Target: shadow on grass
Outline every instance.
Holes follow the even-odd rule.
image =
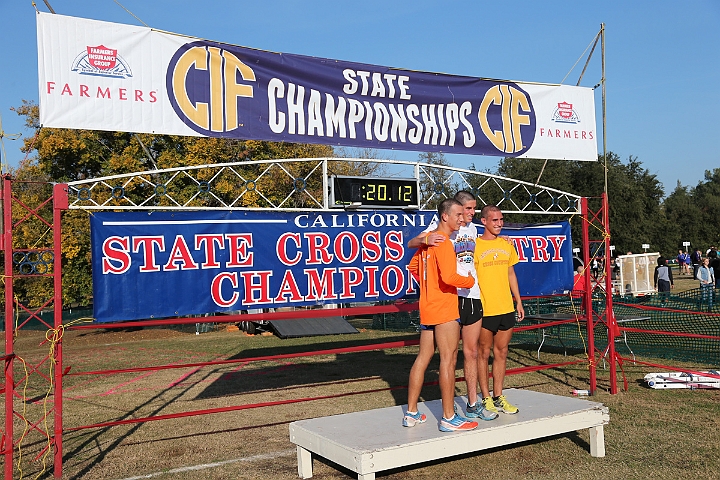
[[[139,411],[148,417],[162,414],[168,405],[184,397],[193,386],[208,378],[215,380],[195,398],[199,400],[267,391],[276,392],[285,389],[309,388],[369,380],[385,380],[396,405],[403,404],[407,401],[406,386],[411,365],[415,359],[416,353],[404,353],[399,349],[390,351],[381,350],[352,352],[322,357],[297,357],[237,365],[238,370],[227,372],[228,366],[202,369],[190,374],[196,381],[188,381],[190,377],[186,378],[187,384],[160,391],[120,417],[115,421],[136,418]],[[370,345],[376,343],[387,343],[415,339],[414,335],[399,335],[375,340],[358,339],[307,342],[271,347],[247,349],[227,359],[234,360]],[[67,448],[63,455],[66,461],[76,455],[83,455],[89,447],[97,447],[103,437],[113,425],[88,432],[82,430],[75,438],[76,444],[66,435],[65,444]],[[99,452],[87,460],[86,466],[69,478],[78,479],[83,478],[90,474],[94,466],[102,462],[112,450],[126,443],[144,424],[139,423],[130,425],[130,429],[103,446]],[[427,370],[426,381],[436,381],[440,355],[436,355]],[[285,422],[264,424],[225,430],[229,432],[263,428],[306,418],[302,416]],[[423,400],[439,398],[440,394],[437,386],[423,387]],[[199,434],[211,435],[223,432],[214,430]],[[146,407],[152,407],[151,412],[145,412]],[[169,399],[168,392],[173,392]]]
[[[195,397],[199,400],[266,391],[277,392],[283,390],[302,389],[362,382],[368,380],[380,380],[387,384],[396,405],[407,403],[407,393],[405,388],[410,370],[417,353],[394,350],[384,350],[362,351],[324,355],[320,357],[300,357],[248,363],[229,373],[225,368],[218,378],[218,370],[208,372],[208,376],[217,378]],[[229,359],[233,360],[270,356],[370,345],[374,342],[350,340],[349,341],[322,343],[314,345],[299,345],[245,350]],[[427,370],[426,381],[437,381],[437,371],[439,367],[439,355],[436,354]],[[382,338],[381,343],[387,343],[411,339],[412,336]],[[440,395],[429,386],[423,389],[423,394]]]

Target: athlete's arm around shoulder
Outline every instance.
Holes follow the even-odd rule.
[[[442,281],[449,285],[461,288],[471,288],[475,283],[475,278],[471,275],[467,276],[461,275],[457,273],[457,259],[453,246],[448,242],[432,248],[435,248],[438,267]]]
[[[445,236],[439,233],[433,231],[431,232],[422,232],[417,236],[411,239],[408,243],[408,248],[419,248],[429,246],[436,246],[443,242],[446,238]]]

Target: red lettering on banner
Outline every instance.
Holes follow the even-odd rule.
[[[360,249],[358,238],[352,232],[341,232],[336,237],[334,243],[334,252],[337,259],[343,263],[351,263],[355,261],[359,255]],[[348,239],[350,244],[349,253],[347,256],[343,248],[343,239]]]
[[[304,272],[306,274],[308,282],[308,293],[305,299],[309,301],[336,299],[338,294],[334,294],[333,273],[337,270],[334,268],[327,268],[323,270],[322,277],[319,276],[317,269],[305,269]]]
[[[219,268],[220,264],[217,259],[216,250],[216,246],[224,250],[223,234],[196,234],[194,238],[196,250],[204,249],[205,253],[205,260],[201,265],[201,269],[215,268]]]
[[[269,292],[270,290],[270,284],[269,280],[272,275],[272,271],[255,271],[251,272],[244,272],[240,273],[243,279],[243,283],[245,295],[243,301],[243,305],[263,304],[272,303]]]
[[[280,236],[276,245],[276,253],[278,258],[284,265],[291,266],[295,265],[300,262],[302,255],[299,251],[296,251],[295,257],[291,259],[288,257],[287,244],[288,240],[294,240],[296,250],[300,250],[301,242],[300,233],[289,232]]]
[[[103,255],[102,264],[102,274],[123,274],[129,270],[131,263],[131,259],[129,253],[129,237],[122,237],[114,236],[105,239],[102,246]],[[113,244],[117,244],[119,248],[114,247]]]
[[[577,130],[573,130],[547,129],[541,127],[539,130],[539,137],[556,138],[563,138],[583,140],[594,140],[594,131]]]
[[[112,97],[111,87],[96,86],[95,99],[107,99],[111,101]],[[119,100],[126,101],[131,99],[126,88],[117,88],[117,97]],[[90,98],[89,86],[84,84],[79,84],[78,87],[80,97]],[[133,92],[135,102],[146,102],[144,97],[146,93],[142,90],[135,89]],[[73,88],[67,83],[65,83],[60,93],[61,96],[67,95],[73,97]],[[46,81],[46,92],[48,95],[55,94],[56,82]],[[154,103],[158,102],[156,90],[146,92],[149,99],[149,103]]]
[[[380,259],[382,250],[380,246],[380,231],[368,231],[363,234],[362,239],[362,253],[361,262],[376,262]]]
[[[238,276],[236,272],[224,272],[219,274],[212,280],[211,287],[211,299],[219,306],[225,308],[229,307],[235,304],[239,298],[239,294],[236,290],[238,286]],[[229,300],[224,299],[222,295],[222,282],[225,280],[229,280],[230,284],[233,289],[233,293]]]
[[[253,253],[247,250],[253,246],[252,233],[245,233],[243,234],[225,234],[225,238],[228,240],[229,252],[229,260],[226,266],[227,268],[242,267],[253,267]]]
[[[363,268],[366,273],[367,279],[367,290],[365,294],[366,297],[379,297],[379,293],[377,283],[377,278],[378,266],[367,266]]]
[[[396,265],[390,265],[383,269],[381,276],[381,287],[383,291],[386,295],[393,296],[397,295],[404,287],[404,276],[402,270]],[[390,274],[391,272],[395,274],[395,287],[390,289]]]
[[[297,283],[291,270],[286,270],[285,274],[282,280],[280,289],[275,299],[275,302],[300,302],[304,300],[304,298],[300,293]]]
[[[308,265],[312,265],[327,264],[331,262],[334,256],[327,251],[330,244],[330,239],[327,234],[318,232],[304,233],[304,236],[309,242],[309,258],[304,262]]]
[[[548,238],[553,246],[554,251],[553,255],[551,259],[552,262],[562,262],[563,260],[561,254],[561,248],[563,244],[567,237],[564,235],[549,235]]]
[[[132,239],[133,247],[133,253],[143,252],[144,264],[139,268],[139,272],[155,272],[160,271],[160,267],[156,264],[155,251],[155,246],[157,246],[158,251],[161,252],[165,251],[164,236],[137,236]]]
[[[400,261],[404,255],[403,236],[401,231],[389,231],[385,236],[385,242],[386,246],[385,251],[385,261]]]
[[[187,270],[197,270],[198,266],[193,259],[188,247],[183,236],[179,235],[176,237],[168,260],[164,267],[164,271]],[[176,261],[181,264],[177,266]]]
[[[341,299],[353,299],[357,297],[352,291],[353,287],[360,285],[363,281],[363,273],[361,269],[356,267],[341,267],[337,269],[342,274],[342,292],[339,297]]]
[[[529,236],[527,237],[531,244],[532,248],[532,262],[548,262],[550,258],[550,254],[548,252],[548,242],[546,238],[541,236]]]
[[[517,252],[518,256],[518,262],[527,262],[527,257],[525,256],[525,252],[523,246],[527,247],[529,245],[527,237],[511,237],[510,239],[513,243]]]
[[[410,273],[409,266],[407,265],[406,264],[405,268],[407,272],[407,279],[408,277],[407,285],[407,289],[405,293],[407,295],[411,295],[417,293],[415,286],[419,286],[419,284],[416,280],[414,276]]]

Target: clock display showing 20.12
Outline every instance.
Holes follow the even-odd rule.
[[[334,176],[331,185],[331,207],[345,207],[353,204],[365,206],[382,207],[409,207],[418,205],[418,183],[416,179],[396,178],[362,177]]]

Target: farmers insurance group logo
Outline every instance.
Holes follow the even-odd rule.
[[[563,123],[569,123],[576,124],[580,122],[580,120],[575,109],[573,108],[573,104],[565,102],[559,102],[555,110],[552,117],[552,121]]]
[[[166,83],[169,99],[177,115],[191,128],[200,134],[209,135],[213,132],[229,132],[241,126],[238,120],[238,97],[253,98],[253,86],[247,83],[256,81],[254,71],[221,45],[200,41],[187,44],[180,48],[171,59],[166,76]]]
[[[132,73],[129,66],[123,58],[119,56],[116,49],[109,48],[102,45],[96,46],[87,46],[85,50],[76,57],[72,64],[71,70],[80,74],[87,75],[101,76],[115,78],[125,78],[132,77]]]

